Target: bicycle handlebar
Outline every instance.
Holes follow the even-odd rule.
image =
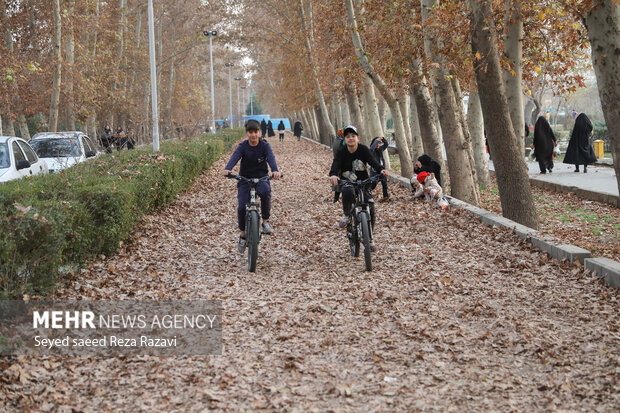
[[[226,174],[226,178],[233,179],[237,179],[235,180],[242,181],[252,183],[257,183],[263,181],[268,181],[273,179],[273,175],[268,175],[258,178],[247,178],[239,175],[233,174],[232,173],[227,175]]]
[[[347,185],[359,186],[361,187],[366,185],[375,181],[378,181],[382,175],[375,175],[365,180],[354,180],[356,181],[349,180],[342,178],[338,181],[340,186]]]

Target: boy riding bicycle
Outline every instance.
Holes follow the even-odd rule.
[[[227,164],[223,172],[223,176],[229,175],[236,164],[241,160],[239,175],[248,178],[259,178],[268,174],[270,168],[273,174],[273,179],[279,179],[281,175],[278,169],[275,157],[268,142],[260,139],[260,125],[258,121],[252,119],[247,121],[245,127],[247,140],[238,145]],[[245,229],[245,209],[250,197],[250,185],[246,182],[238,182],[238,202],[237,215],[240,232],[238,247],[239,252],[243,253],[247,244]],[[263,234],[273,234],[273,229],[269,223],[271,202],[271,189],[269,181],[263,181],[257,185],[256,192],[261,199],[262,230]]]
[[[370,164],[373,169],[385,176],[389,175],[386,169],[374,159],[368,147],[359,143],[360,138],[356,128],[350,125],[343,130],[345,146],[337,151],[330,169],[330,181],[333,186],[337,186],[340,178],[351,180],[364,180],[369,178],[366,164]],[[355,193],[353,188],[346,186],[341,188],[343,209],[344,216],[339,223],[339,228],[344,228],[347,224],[355,198]],[[365,193],[365,197],[370,204],[371,220],[372,225],[374,228],[375,216],[374,202],[369,189]]]

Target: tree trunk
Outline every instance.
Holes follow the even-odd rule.
[[[361,114],[360,107],[357,94],[355,88],[352,83],[345,83],[345,94],[349,110],[350,116],[350,121],[347,125],[351,124],[357,128],[360,134],[364,132],[359,130],[363,127],[363,119]]]
[[[322,123],[320,128],[325,135],[325,137],[321,136],[322,141],[324,140],[328,142],[334,139],[336,134],[333,125],[329,120],[328,112],[326,106],[324,97],[321,88],[318,74],[314,60],[311,39],[312,34],[308,30],[308,24],[307,19],[303,4],[303,0],[298,0],[300,14],[308,60],[312,73],[313,81],[315,85],[315,91],[318,101],[319,109],[321,113],[320,119]]]
[[[86,128],[87,134],[94,142],[98,142],[97,138],[98,138],[97,134],[96,125],[96,119],[95,115],[90,115],[87,120]]]
[[[349,107],[346,99],[340,103],[340,107],[342,115],[342,121],[340,125],[339,126],[343,128],[343,127],[348,125],[352,123],[351,122]]]
[[[472,142],[462,102],[463,95],[461,91],[460,84],[457,77],[453,74],[451,80],[456,99],[457,99],[457,110],[456,114],[463,133],[467,148],[467,153],[474,177],[474,181],[477,187],[479,187],[478,175],[475,167],[476,163],[474,157],[472,147]]]
[[[477,91],[472,91],[469,96],[467,118],[472,143],[472,147],[476,168],[478,180],[478,184],[484,187],[488,187],[490,183],[490,177],[487,160],[485,143],[483,119],[479,96]]]
[[[507,218],[535,229],[538,229],[538,218],[530,188],[528,171],[516,140],[511,121],[502,78],[502,71],[496,46],[496,35],[491,24],[491,0],[468,0],[472,12],[470,13],[471,25],[472,52],[475,57],[474,65],[485,127],[496,174],[503,214]]]
[[[418,157],[424,153],[424,149],[423,144],[418,117],[417,108],[414,94],[413,87],[410,86],[410,95],[409,99],[410,105],[409,111],[410,115],[410,121],[409,121],[414,152],[412,154],[412,160],[416,161],[417,157]]]
[[[343,119],[342,106],[340,103],[338,98],[334,98],[334,103],[336,114],[336,122],[335,127],[336,129],[344,127],[343,123]]]
[[[399,107],[403,121],[403,125],[405,130],[405,134],[408,145],[409,151],[412,157],[415,157],[415,154],[421,154],[418,148],[414,147],[411,129],[410,122],[410,117],[409,106],[410,108],[409,95],[403,90],[398,96]]]
[[[504,80],[506,87],[506,95],[508,102],[513,129],[517,138],[517,142],[522,154],[525,154],[524,143],[525,133],[524,126],[525,124],[522,85],[522,48],[523,22],[521,18],[521,4],[520,0],[511,0],[511,10],[507,11],[508,19],[508,29],[504,41],[504,48],[506,57],[510,63],[512,68],[504,72]]]
[[[439,52],[441,45],[429,37],[427,30],[424,38],[428,40],[429,47],[425,47],[427,56],[440,64],[432,72],[438,87],[434,91],[435,96],[438,100],[438,110],[446,151],[451,187],[451,194],[457,198],[474,205],[478,205],[480,201],[479,189],[476,184],[474,174],[474,166],[470,161],[468,143],[465,139],[457,114],[458,109],[453,87],[450,81],[450,77],[444,57]],[[423,21],[427,20],[432,9],[436,4],[436,0],[421,0]]]
[[[316,105],[309,108],[308,107],[308,112],[312,126],[313,134],[313,139],[319,142],[321,141],[320,130],[318,124],[318,120],[316,116]]]
[[[317,126],[319,129],[319,133],[320,143],[331,146],[332,141],[335,137],[335,132],[332,137],[326,127],[327,124],[330,123],[327,111],[321,111],[320,104],[316,104],[314,108],[315,108],[315,113],[317,121]],[[323,118],[327,115],[327,119]]]
[[[367,135],[362,138],[362,143],[369,146],[371,141],[374,137],[383,136],[383,132],[381,127],[376,97],[375,94],[374,86],[370,78],[369,79],[366,75],[364,79],[365,89],[364,97],[365,95],[366,117],[368,126],[367,129]]]
[[[385,99],[381,98],[379,100],[378,108],[381,125],[382,130],[383,132],[382,136],[385,136],[387,133],[387,103],[386,105]]]
[[[401,167],[401,174],[409,179],[413,174],[413,166],[405,135],[403,120],[398,106],[398,102],[384,81],[369,62],[368,56],[363,47],[355,16],[352,0],[345,0],[349,22],[352,27],[351,34],[355,52],[362,69],[371,79],[389,106],[391,111],[394,124],[396,140]]]
[[[73,131],[76,130],[75,119],[74,83],[74,74],[75,54],[74,52],[75,36],[73,25],[75,0],[67,0],[67,22],[66,39],[65,52],[67,65],[66,80],[67,78],[66,87],[66,129]]]
[[[594,8],[586,15],[585,24],[588,30],[588,34],[592,49],[592,59],[598,85],[599,94],[611,144],[613,163],[619,189],[620,187],[620,72],[620,4],[614,0],[604,0],[601,4]]]
[[[61,79],[62,56],[61,51],[61,17],[60,0],[53,0],[53,14],[54,18],[53,29],[53,38],[52,45],[54,57],[53,69],[53,79],[48,130],[56,133],[58,124],[58,116],[60,95]]]
[[[22,138],[26,140],[30,140],[31,137],[29,131],[27,123],[27,120],[23,112],[20,112],[18,116],[18,125],[20,132]]]
[[[435,112],[433,103],[428,86],[427,81],[422,71],[420,59],[416,59],[411,65],[413,68],[413,74],[410,82],[410,86],[414,93],[422,140],[425,153],[441,165],[441,181],[446,190],[447,189],[448,179],[448,173],[443,155],[442,147],[437,133]]]

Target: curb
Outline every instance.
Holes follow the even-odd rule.
[[[496,226],[512,230],[517,236],[533,245],[540,250],[548,253],[551,257],[561,261],[568,261],[573,264],[580,263],[588,270],[604,280],[610,286],[620,289],[620,262],[615,261],[608,258],[592,258],[591,252],[580,247],[569,244],[558,244],[552,238],[544,236],[537,231],[508,219],[450,196],[446,196],[452,206],[468,211],[480,219],[483,224],[492,227]],[[408,189],[412,188],[409,180],[391,172],[387,180],[401,185]],[[310,139],[302,137],[307,140],[331,150],[331,148]],[[560,187],[571,188],[570,192],[577,193],[576,188],[553,184]],[[530,178],[530,183],[543,182]],[[618,196],[608,195],[615,199],[617,203]],[[582,190],[583,194],[591,191]]]
[[[620,206],[620,197],[614,194],[597,192],[584,189],[572,186],[564,185],[552,182],[545,181],[530,177],[530,185],[555,192],[566,193],[573,193],[580,198],[592,201],[600,202],[609,204],[613,206]],[[489,173],[495,176],[495,171],[489,169]]]

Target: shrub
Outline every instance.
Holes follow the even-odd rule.
[[[132,230],[144,215],[163,207],[191,184],[197,175],[212,165],[218,157],[243,135],[241,129],[218,132],[214,137],[205,135],[190,141],[170,141],[162,143],[160,153],[154,153],[147,147],[105,155],[52,175],[40,176],[0,184],[0,296],[17,297],[25,293],[41,294],[53,289],[67,268],[80,268],[89,259],[100,254],[110,255],[117,250],[121,241],[127,240]]]

